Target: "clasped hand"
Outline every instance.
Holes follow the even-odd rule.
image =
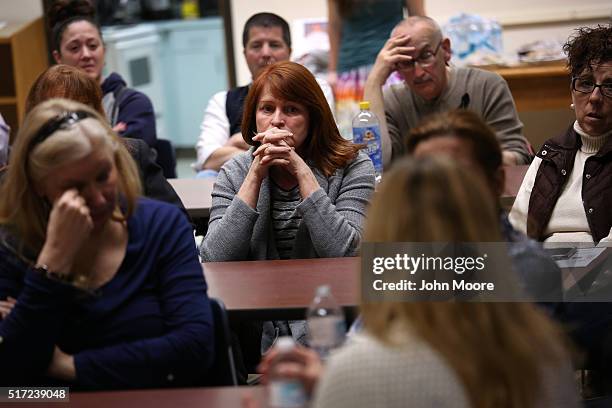
[[[289,130],[273,127],[263,132],[256,134],[252,139],[262,144],[254,151],[253,156],[255,157],[254,164],[267,169],[272,166],[281,166],[288,170],[292,175],[297,176],[298,172],[306,165],[302,158],[296,153],[294,145],[293,134]]]

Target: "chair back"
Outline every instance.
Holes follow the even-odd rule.
[[[238,384],[231,341],[229,322],[224,304],[220,299],[210,298],[210,303],[213,316],[215,339],[215,357],[206,384],[210,386],[237,386]]]
[[[169,140],[163,139],[158,138],[155,147],[157,153],[157,157],[156,162],[161,167],[165,177],[168,178],[176,178],[176,156],[174,148],[172,144]]]

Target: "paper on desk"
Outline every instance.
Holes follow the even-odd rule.
[[[7,21],[4,21],[0,20],[0,30],[4,28],[7,24]]]
[[[603,252],[607,248],[578,248],[574,254],[570,258],[556,261],[557,265],[561,268],[567,268],[586,267]]]

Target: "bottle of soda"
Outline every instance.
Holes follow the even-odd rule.
[[[359,102],[360,112],[354,118],[352,123],[353,129],[353,142],[358,144],[362,143],[366,145],[366,150],[368,155],[372,161],[375,169],[376,181],[378,184],[381,180],[383,169],[382,146],[380,127],[378,118],[370,110],[370,103],[366,101]]]
[[[303,384],[297,379],[287,378],[280,375],[277,371],[278,364],[287,361],[291,361],[289,354],[295,346],[293,338],[289,336],[284,336],[277,339],[273,349],[278,350],[278,355],[273,361],[270,370],[269,379],[270,377],[269,388],[269,406],[273,408],[299,408],[306,407],[307,401],[307,396]]]
[[[322,360],[326,360],[331,350],[339,346],[343,343],[346,333],[344,313],[332,295],[329,285],[323,285],[318,287],[313,301],[309,307],[306,317],[309,331],[310,341],[310,345],[319,355]]]

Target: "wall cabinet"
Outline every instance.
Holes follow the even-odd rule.
[[[208,101],[215,93],[228,88],[227,65],[224,38],[223,18],[216,17],[192,21],[159,23],[159,33],[161,37],[162,68],[164,79],[165,108],[167,115],[167,135],[177,147],[194,147],[200,132],[199,127],[203,117],[203,113]]]
[[[120,74],[130,86],[143,92],[152,100],[157,118],[158,136],[171,140],[175,147],[191,148],[195,146],[199,133],[199,128],[207,102],[214,93],[228,88],[227,69],[227,61],[225,49],[223,20],[219,16],[195,20],[180,20],[141,24],[131,27],[104,27],[103,34],[107,45],[106,62],[107,71],[114,71]],[[142,75],[142,69],[135,70],[138,61],[146,61],[146,75]]]
[[[46,39],[42,17],[28,22],[8,22],[4,27],[0,28],[0,112],[11,128],[13,138],[24,116],[26,98],[33,81],[48,67]]]

